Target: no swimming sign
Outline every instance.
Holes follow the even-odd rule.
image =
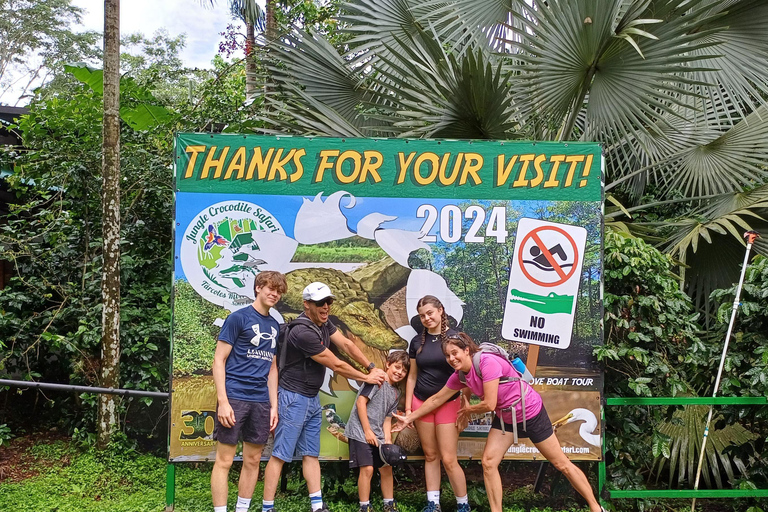
[[[509,340],[565,350],[570,344],[587,234],[585,227],[548,222],[529,218],[523,218],[519,221],[502,326],[502,336]]]

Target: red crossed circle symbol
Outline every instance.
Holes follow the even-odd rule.
[[[541,226],[531,231],[523,238],[518,256],[518,263],[524,275],[532,282],[540,286],[547,287],[551,287],[558,286],[564,283],[575,273],[579,259],[579,255],[577,246],[574,240],[569,233],[561,228],[554,226]],[[560,278],[553,282],[547,282],[539,280],[532,276],[526,269],[523,259],[523,254],[525,246],[530,238],[535,243]],[[541,239],[539,233],[544,231],[554,231],[562,235],[568,240],[572,247],[574,255],[574,260],[573,264],[568,272],[564,271]]]

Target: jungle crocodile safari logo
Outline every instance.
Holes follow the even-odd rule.
[[[187,227],[182,239],[179,256],[185,276],[194,289],[206,300],[230,310],[238,309],[253,301],[253,284],[256,275],[263,270],[266,262],[262,255],[262,249],[256,241],[257,233],[284,234],[283,228],[272,214],[262,207],[249,202],[232,200],[217,203],[207,207],[196,215]]]

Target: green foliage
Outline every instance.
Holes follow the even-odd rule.
[[[694,386],[701,367],[708,363],[711,352],[697,335],[698,327],[690,300],[679,288],[679,281],[671,271],[672,260],[641,240],[625,234],[607,230],[604,242],[605,306],[605,345],[594,348],[598,360],[605,363],[605,396],[675,396],[679,394],[694,394]],[[653,457],[668,450],[664,445],[665,437],[648,427],[662,421],[664,412],[661,407],[637,407],[626,406],[606,408],[606,451],[613,460],[609,470],[611,484],[623,489],[644,488],[645,477],[653,462]]]
[[[698,461],[697,455],[701,452],[705,423],[709,408],[706,406],[690,405],[674,412],[670,420],[660,423],[658,427],[659,434],[654,433],[654,455],[656,459],[655,473],[659,476],[669,463],[668,484],[671,489],[686,481],[694,480]],[[737,471],[740,477],[746,473],[746,467],[738,455],[732,456],[731,448],[742,446],[756,440],[759,436],[751,433],[738,423],[725,425],[718,429],[718,423],[723,419],[719,414],[713,417],[708,434],[708,440],[701,470],[704,485],[710,488],[715,484],[719,488],[724,488],[721,472],[728,476],[728,481],[732,482],[736,481]],[[657,451],[657,443],[661,447]]]
[[[7,424],[0,424],[0,446],[8,442],[14,438],[13,434],[10,428]]]
[[[2,163],[14,168],[15,174],[5,180],[18,199],[0,227],[0,244],[4,258],[12,263],[12,278],[0,295],[0,377],[89,385],[100,385],[101,275],[101,142],[102,100],[99,90],[99,70],[78,65],[68,68],[80,77],[57,75],[49,85],[37,90],[37,95],[16,129],[23,134],[24,150],[18,153],[0,152]],[[177,53],[184,41],[160,33],[149,39],[135,34],[127,37],[123,48],[133,56],[123,62],[125,73],[121,80],[121,115],[123,122],[121,137],[122,208],[121,255],[121,387],[156,391],[168,388],[172,254],[173,133],[178,130],[210,129],[214,126],[242,127],[257,106],[244,107],[245,74],[242,66],[214,58],[214,71],[181,70]],[[86,444],[91,440],[95,417],[96,395],[9,393],[13,405],[4,411],[29,407],[35,414],[7,417],[11,429],[42,415],[46,422],[55,422]],[[127,433],[157,438],[165,418],[150,398],[121,400]],[[209,371],[211,359],[204,350],[216,336],[197,339],[199,347],[191,353],[190,371],[204,367]]]
[[[733,301],[734,289],[715,292],[713,299],[721,302],[720,327],[709,336],[702,336],[690,299],[679,290],[679,277],[670,272],[675,262],[638,238],[608,230],[605,237],[605,346],[595,348],[595,355],[606,364],[605,391],[607,396],[706,396],[711,394]],[[624,406],[606,408],[606,447],[609,460],[609,483],[621,489],[643,488],[653,473],[679,486],[690,485],[703,435],[705,408],[687,407],[683,409],[656,407]],[[764,487],[767,473],[762,454],[766,430],[765,407],[720,407],[710,428],[710,450],[703,485],[727,485]],[[760,377],[765,370],[764,356],[768,276],[764,258],[757,258],[748,271],[737,330],[729,348],[721,394],[733,396],[763,396],[766,391]],[[651,507],[651,501],[640,501],[636,506],[641,509]]]
[[[725,362],[722,381],[718,394],[729,396],[768,396],[768,257],[756,256],[747,268],[733,332]],[[762,434],[755,442],[755,449],[741,455],[749,470],[749,475],[742,483],[748,486],[766,487],[764,482],[768,481],[768,461],[765,456],[768,425],[768,406],[737,408],[732,406],[721,409],[727,423],[740,422],[748,426],[749,430]],[[711,297],[718,305],[718,323],[712,334],[713,342],[722,347],[730,318],[735,294],[735,285],[728,289],[715,291]],[[713,369],[719,364],[719,353],[710,364]],[[714,371],[710,378],[709,392],[714,384]]]
[[[41,85],[44,80],[60,73],[63,62],[99,57],[100,53],[98,46],[99,34],[95,32],[76,33],[71,28],[82,20],[83,9],[74,5],[72,0],[50,0],[43,2],[32,0],[0,0],[0,39],[3,43],[4,50],[0,55],[0,96],[6,103],[11,99],[3,94],[10,92],[21,95],[22,104],[29,91]]]
[[[213,322],[218,318],[224,319],[228,315],[227,311],[202,298],[186,280],[176,280],[175,285],[174,310],[174,343],[173,360],[174,376],[179,376],[203,373],[207,375],[211,371],[219,328]]]
[[[338,16],[343,0],[330,0],[322,2],[318,2],[311,0],[288,0],[279,3],[275,13],[275,18],[278,25],[286,30],[298,26],[307,28],[326,37],[335,48],[344,48],[344,44],[351,39],[351,35],[339,29],[345,25],[338,22]]]
[[[615,373],[616,379],[606,378],[609,385],[605,392],[610,396],[675,396],[682,393],[694,393],[701,384],[699,366],[704,367],[708,364],[711,352],[698,336],[699,327],[689,297],[680,291],[678,278],[671,272],[672,260],[641,240],[625,234],[609,231],[605,235],[604,263],[605,269],[605,345],[595,350],[598,360],[606,362],[606,372]]]
[[[768,258],[758,255],[747,268],[732,338],[724,369],[724,378],[719,393],[737,396],[768,396]],[[722,344],[730,320],[736,289],[735,285],[727,289],[714,291],[712,298],[719,306],[717,312],[717,327],[712,335],[715,340]],[[768,410],[760,410],[760,416],[767,414]]]
[[[0,307],[4,312],[0,321],[0,337],[11,350],[3,352],[3,374],[44,381],[99,385],[101,242],[101,177],[101,97],[88,87],[74,85],[66,98],[57,95],[38,99],[18,124],[24,135],[25,150],[14,161],[16,174],[8,180],[19,200],[0,230],[0,240],[6,258],[12,263],[15,275],[0,293]],[[167,388],[168,354],[170,249],[171,231],[168,208],[172,196],[170,162],[172,149],[171,126],[157,127],[152,131],[137,131],[125,126],[122,131],[122,194],[121,271],[122,289],[121,334],[122,354],[121,381],[125,387],[150,390]],[[57,395],[45,403],[56,411],[50,415],[69,428],[89,428],[93,403],[67,395]],[[152,96],[147,89],[127,80],[122,103],[128,107],[142,103]]]

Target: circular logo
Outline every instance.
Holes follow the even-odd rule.
[[[180,255],[181,264],[188,282],[206,300],[231,310],[238,309],[254,301],[253,285],[255,277],[260,271],[265,262],[260,256],[262,249],[255,240],[254,233],[260,232],[284,234],[283,228],[271,213],[256,204],[244,201],[225,201],[209,206],[194,217],[185,231],[181,244]]]

